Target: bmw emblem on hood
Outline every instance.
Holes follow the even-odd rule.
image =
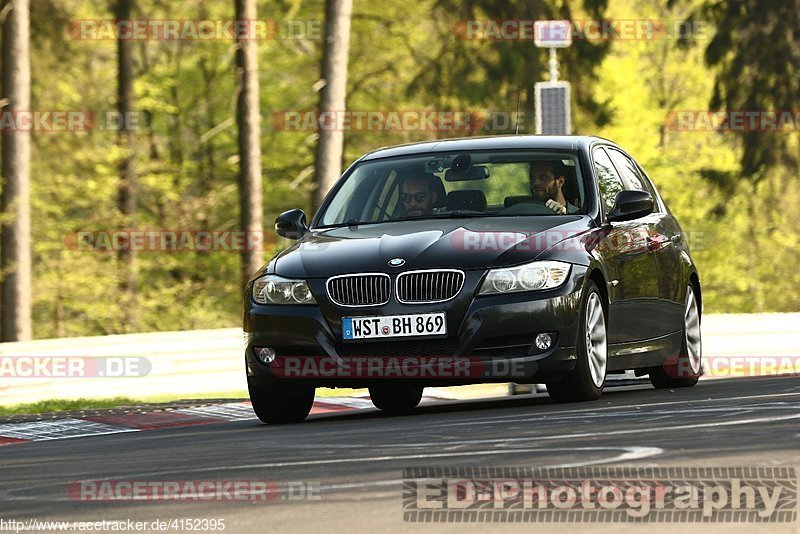
[[[405,264],[405,260],[402,258],[394,258],[390,260],[389,259],[388,265],[394,267],[399,267]]]

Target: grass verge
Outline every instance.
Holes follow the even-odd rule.
[[[27,414],[34,414],[64,411],[111,408],[128,405],[134,405],[138,401],[124,397],[114,397],[116,398],[96,399],[89,398],[69,399],[56,399],[41,401],[34,403],[19,404],[8,406],[0,406],[0,416]]]
[[[6,406],[0,406],[0,416],[39,414],[43,413],[113,408],[151,403],[165,403],[190,400],[223,399],[248,399],[248,393],[245,389],[192,395],[184,395],[167,394],[135,398],[124,397],[104,398],[54,399],[36,402]],[[318,388],[316,394],[317,398],[345,396],[366,393],[366,389],[341,389]]]

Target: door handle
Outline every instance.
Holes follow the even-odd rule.
[[[648,235],[646,239],[647,247],[650,252],[655,251],[659,249],[662,245],[663,241],[662,241],[656,237]]]

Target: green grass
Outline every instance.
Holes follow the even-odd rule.
[[[244,390],[231,390],[226,391],[193,395],[183,395],[167,394],[137,398],[119,397],[107,398],[54,399],[33,403],[19,404],[7,406],[0,406],[0,416],[27,414],[37,414],[54,412],[114,408],[124,406],[138,405],[145,403],[166,403],[184,400],[227,399],[248,399],[248,392]],[[316,397],[328,397],[347,396],[364,393],[367,389],[357,389],[341,388],[337,389],[317,388]]]
[[[248,390],[231,390],[216,392],[198,394],[186,395],[165,394],[145,397],[137,399],[140,402],[154,403],[171,402],[180,400],[193,399],[201,400],[206,399],[249,399]],[[367,393],[368,389],[336,388],[316,388],[316,397],[334,397],[349,396]]]
[[[181,395],[167,394],[145,397],[138,399],[141,402],[157,403],[166,402],[171,402],[179,400],[194,399],[245,399],[249,398],[248,391],[244,390],[232,390],[192,395]],[[360,394],[366,394],[368,390],[364,389],[340,388],[316,388],[316,397],[333,397],[350,396]]]
[[[126,405],[136,404],[137,401],[124,397],[114,397],[116,398],[99,399],[83,398],[67,400],[61,399],[55,399],[42,401],[34,403],[12,405],[10,406],[0,406],[0,416],[24,414],[34,414],[63,411],[110,408]]]

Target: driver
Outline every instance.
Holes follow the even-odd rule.
[[[404,178],[400,186],[400,199],[405,211],[405,216],[411,216],[411,217],[431,215],[437,199],[437,193],[431,188],[431,181],[427,175],[412,175]]]
[[[580,210],[575,206],[567,202],[563,194],[562,190],[565,180],[565,172],[563,164],[559,161],[537,161],[530,164],[529,178],[529,182],[531,193],[534,199],[543,203],[557,214],[571,214],[576,213]]]

